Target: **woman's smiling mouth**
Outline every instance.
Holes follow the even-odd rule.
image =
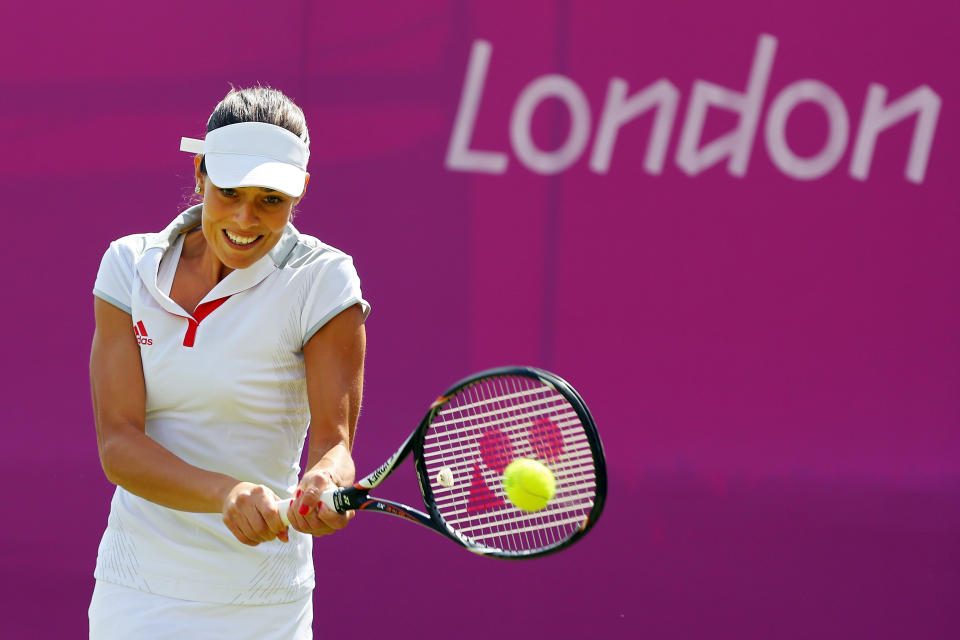
[[[245,248],[250,246],[264,236],[260,235],[252,236],[240,235],[225,229],[223,231],[229,243],[234,246],[240,248]]]

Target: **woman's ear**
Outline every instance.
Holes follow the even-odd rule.
[[[294,201],[294,205],[296,205],[305,194],[306,192],[307,186],[309,182],[310,174],[306,172],[305,177],[304,187],[303,191],[299,197]]]

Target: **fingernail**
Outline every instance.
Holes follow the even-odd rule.
[[[299,514],[301,515],[305,515],[307,514],[309,510],[309,506],[305,504],[304,504],[300,506],[299,510]]]
[[[296,498],[299,498],[302,494],[303,493],[301,489],[300,491],[299,488],[296,493]]]

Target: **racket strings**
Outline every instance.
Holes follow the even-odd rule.
[[[487,416],[478,416],[472,424],[466,425],[453,421],[449,421],[441,423],[433,422],[431,431],[426,435],[424,448],[443,446],[436,443],[441,429],[448,427],[442,434],[446,436],[453,435],[461,431],[474,431],[479,428],[500,426],[504,420],[504,412],[499,412],[494,419],[483,419]],[[570,408],[565,406],[566,412],[556,414],[554,424],[563,431],[564,426],[569,428],[569,436],[575,432],[582,432],[582,426],[579,416]]]
[[[596,470],[589,441],[575,409],[565,397],[551,386],[535,379],[519,376],[500,376],[485,379],[460,391],[445,404],[431,423],[424,445],[424,462],[439,513],[450,527],[476,545],[511,552],[533,551],[562,543],[582,527],[593,506],[596,494]],[[556,494],[541,511],[524,512],[509,501],[502,486],[502,472],[509,463],[520,457],[536,459],[545,464],[555,476]]]
[[[558,485],[572,484],[582,480],[592,482],[596,479],[592,466],[587,470],[579,461],[564,461],[550,464],[548,466],[553,474]],[[449,469],[454,479],[471,472],[474,464],[468,457],[441,467]],[[437,486],[434,492],[436,497],[456,497],[467,493],[455,484],[451,487]],[[591,455],[588,444],[571,449],[571,454],[578,454]],[[442,451],[425,457],[429,462],[437,460],[443,461],[444,455]]]

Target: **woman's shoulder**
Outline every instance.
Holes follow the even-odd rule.
[[[121,258],[129,262],[136,262],[150,249],[158,249],[165,251],[170,248],[181,234],[197,226],[200,220],[200,212],[198,207],[192,207],[178,215],[163,231],[155,232],[137,233],[123,236],[111,242],[106,252],[107,256],[113,255],[114,258]]]
[[[297,241],[290,252],[285,262],[284,268],[295,269],[322,269],[332,265],[352,265],[353,259],[349,254],[310,235],[297,232]]]
[[[142,233],[123,236],[110,242],[105,251],[103,257],[103,262],[119,262],[131,266],[134,264],[142,257],[148,246],[150,246],[152,237],[156,235],[152,233]]]
[[[150,243],[152,237],[156,235],[155,233],[138,233],[120,237],[110,242],[110,247],[115,247],[121,250],[132,253],[142,253]]]

